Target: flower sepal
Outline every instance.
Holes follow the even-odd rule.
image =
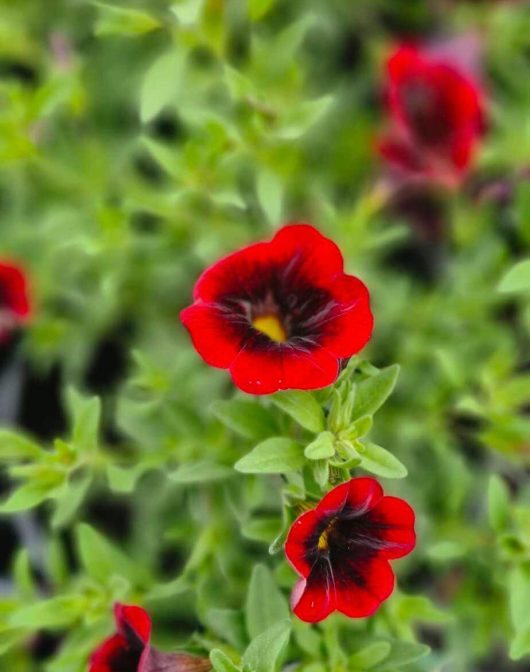
[[[212,667],[209,659],[184,653],[168,653],[160,652],[151,648],[142,669],[142,672],[208,672]]]

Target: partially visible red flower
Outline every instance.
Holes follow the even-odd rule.
[[[10,337],[13,331],[22,324],[29,318],[31,310],[30,304],[27,278],[22,268],[11,261],[6,259],[0,259],[0,344],[6,342]]]
[[[337,246],[311,226],[304,224],[291,224],[280,229],[271,241],[251,245],[222,259],[203,272],[194,289],[194,304],[181,312],[181,320],[190,333],[195,349],[209,365],[230,370],[234,383],[243,391],[254,394],[266,394],[285,389],[315,389],[330,385],[338,377],[340,360],[351,357],[365,346],[371,336],[373,323],[368,290],[358,278],[344,273],[342,255]]]
[[[179,653],[162,653],[152,648],[150,643],[151,631],[151,620],[146,611],[139,607],[116,604],[114,610],[117,632],[103,643],[93,654],[90,661],[89,672],[207,672],[212,668],[208,659]]]
[[[326,494],[315,509],[303,513],[292,525],[285,544],[286,556],[301,578],[294,588],[291,600],[293,611],[302,621],[319,622],[336,610],[350,617],[357,618],[371,616],[394,589],[394,575],[388,560],[404,557],[415,547],[414,511],[403,499],[383,495],[382,487],[375,479],[367,477],[353,479],[336,487]]]
[[[435,181],[453,187],[459,184],[469,169],[484,129],[484,92],[479,80],[477,62],[478,44],[472,35],[424,46],[403,43],[394,50],[387,62],[386,102],[390,118],[389,132],[379,141],[379,151],[399,177]]]

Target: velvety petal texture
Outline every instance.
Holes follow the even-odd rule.
[[[373,477],[356,478],[337,486],[324,496],[315,509],[303,513],[292,525],[285,544],[286,557],[301,577],[293,590],[291,603],[294,612],[302,621],[319,622],[336,610],[352,618],[371,616],[391,594],[394,587],[394,576],[389,560],[405,556],[415,547],[414,512],[405,501],[395,497],[385,496],[379,483]]]
[[[0,259],[0,343],[4,342],[8,340],[13,331],[27,321],[31,313],[28,282],[27,277],[22,267],[10,260],[4,259]]]
[[[390,119],[388,132],[379,140],[379,150],[390,166],[402,176],[440,182],[448,186],[457,186],[469,169],[484,129],[484,106],[485,96],[479,78],[476,54],[478,50],[477,40],[460,38],[430,45],[403,44],[397,47],[388,59],[387,70],[386,101]]]
[[[193,293],[194,304],[181,312],[181,321],[188,330],[195,348],[205,362],[214,367],[229,369],[236,386],[250,394],[268,394],[284,389],[318,389],[332,384],[338,376],[341,361],[359,352],[370,339],[373,327],[368,289],[359,279],[344,273],[342,254],[336,245],[308,224],[292,224],[281,228],[270,242],[254,244],[222,259],[205,271],[198,280]]]
[[[212,669],[208,659],[183,653],[167,653],[159,652],[150,645],[151,631],[151,620],[146,611],[139,607],[116,604],[114,610],[117,633],[104,641],[92,655],[89,666],[89,672],[207,672]]]

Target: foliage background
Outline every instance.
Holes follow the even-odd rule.
[[[199,651],[222,650],[236,666],[249,643],[271,624],[286,639],[287,596],[295,577],[280,554],[270,555],[267,548],[282,529],[282,504],[304,496],[300,470],[271,476],[237,474],[232,466],[261,439],[277,435],[308,444],[319,425],[301,427],[269,400],[236,405],[228,375],[203,366],[178,321],[178,311],[189,303],[193,283],[202,269],[221,255],[258,238],[268,238],[282,221],[309,220],[342,246],[348,268],[370,286],[376,320],[375,336],[364,354],[375,366],[402,365],[396,390],[378,414],[369,438],[384,446],[409,469],[407,479],[383,481],[387,491],[407,498],[418,512],[419,545],[413,555],[397,564],[399,589],[372,620],[349,622],[338,615],[313,628],[294,621],[288,649],[256,664],[246,649],[245,668],[266,672],[296,663],[301,672],[356,670],[508,671],[529,669],[530,639],[530,415],[528,269],[500,283],[515,263],[529,254],[530,185],[526,179],[530,153],[530,7],[529,3],[398,0],[198,0],[92,3],[81,0],[4,0],[0,4],[0,251],[25,263],[31,278],[36,310],[26,334],[2,353],[0,388],[2,482],[0,644],[2,670],[76,672],[86,669],[86,655],[112,630],[110,606],[114,600],[142,603],[154,615],[157,644]],[[388,207],[380,190],[374,141],[384,122],[381,98],[384,59],[393,43],[411,35],[426,38],[471,31],[482,36],[489,103],[489,130],[472,176],[457,194],[431,191],[411,210]],[[215,665],[223,672],[236,669],[218,652]],[[358,370],[367,377],[377,371],[365,364]]]

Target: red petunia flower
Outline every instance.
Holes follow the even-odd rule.
[[[114,610],[117,629],[117,633],[105,641],[93,654],[90,661],[89,672],[207,672],[212,668],[208,659],[179,653],[162,653],[152,648],[150,643],[151,629],[151,620],[146,611],[139,607],[116,604]]]
[[[254,394],[267,394],[283,389],[315,389],[330,385],[338,377],[340,360],[351,356],[361,350],[370,338],[373,326],[368,290],[359,279],[344,273],[342,255],[337,246],[311,226],[304,224],[293,224],[281,228],[271,241],[254,244],[224,258],[203,272],[194,289],[194,304],[181,312],[181,320],[190,333],[195,349],[210,366],[229,369],[235,384],[243,391]]]
[[[324,496],[315,509],[303,513],[292,525],[285,544],[286,556],[301,578],[294,588],[291,600],[293,611],[302,621],[319,622],[336,610],[352,618],[371,616],[394,589],[394,575],[388,560],[404,557],[415,547],[414,512],[406,502],[396,497],[384,496],[380,484],[374,478],[355,478],[336,487]]]
[[[422,47],[411,44],[400,45],[391,55],[387,64],[387,82],[386,101],[391,120],[389,131],[379,142],[379,151],[399,177],[437,181],[452,187],[457,186],[462,180],[470,166],[479,141],[484,131],[484,94],[478,78],[477,56],[479,51],[476,39],[472,35]]]
[[[27,279],[23,269],[8,260],[4,259],[0,261],[0,344],[4,343],[8,340],[15,329],[21,325],[29,318],[31,310],[30,305]]]

